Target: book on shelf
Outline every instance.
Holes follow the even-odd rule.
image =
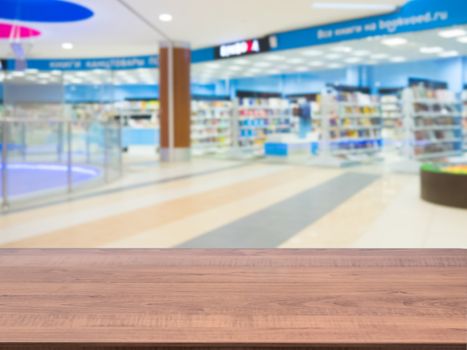
[[[264,145],[269,135],[290,133],[292,129],[292,122],[291,109],[288,101],[280,98],[241,98],[237,100],[236,117],[236,132],[237,146],[242,150],[257,155],[262,155],[264,152]]]
[[[422,160],[433,159],[457,155],[461,154],[462,150],[462,121],[460,104],[454,93],[446,89],[435,89],[422,85],[406,88],[403,94],[404,102],[404,128],[406,132],[405,153],[409,158]]]
[[[191,133],[192,151],[194,155],[200,155],[222,153],[227,152],[232,145],[232,113],[233,103],[230,101],[219,100],[199,101],[192,101],[191,110],[192,110],[191,123]]]
[[[348,92],[336,91],[323,97],[322,114],[320,118],[322,153],[343,158],[352,158],[366,156],[372,156],[381,151],[382,143],[382,120],[381,111],[376,97],[360,92]]]

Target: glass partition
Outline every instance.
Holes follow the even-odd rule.
[[[121,163],[120,138],[121,131],[120,124],[114,121],[104,122],[82,122],[53,119],[44,120],[4,118],[0,120],[1,144],[1,190],[0,195],[3,209],[7,209],[33,205],[69,194],[117,179],[122,173]]]

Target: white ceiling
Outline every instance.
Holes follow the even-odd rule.
[[[316,9],[311,6],[314,0],[129,0],[125,1],[138,12],[172,39],[189,42],[193,48],[205,47],[248,38],[263,36],[271,33],[379,14],[382,10],[340,10]],[[42,36],[29,42],[28,58],[63,58],[120,56],[154,54],[158,49],[158,43],[162,38],[116,0],[72,0],[94,10],[95,16],[85,21],[60,24],[47,23],[17,22],[41,30]],[[359,3],[379,3],[403,5],[407,0],[359,0]],[[11,56],[8,40],[0,40],[0,56],[7,57]],[[174,18],[172,22],[165,23],[158,20],[158,16],[163,13],[170,13]],[[72,42],[76,48],[68,51],[61,48],[62,42]],[[339,0],[339,2],[356,2],[353,0]],[[320,2],[333,1],[337,0],[320,0]]]

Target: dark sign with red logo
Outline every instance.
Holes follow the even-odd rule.
[[[226,44],[216,47],[215,54],[216,59],[222,59],[245,56],[265,52],[271,51],[270,37],[265,37],[267,38],[253,39]]]

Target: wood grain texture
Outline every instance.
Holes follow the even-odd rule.
[[[329,349],[464,349],[467,342],[467,251],[463,250],[20,250],[0,250],[0,344],[2,349],[94,349],[105,347],[109,349],[142,347],[156,349],[167,347],[234,348],[270,347]]]

